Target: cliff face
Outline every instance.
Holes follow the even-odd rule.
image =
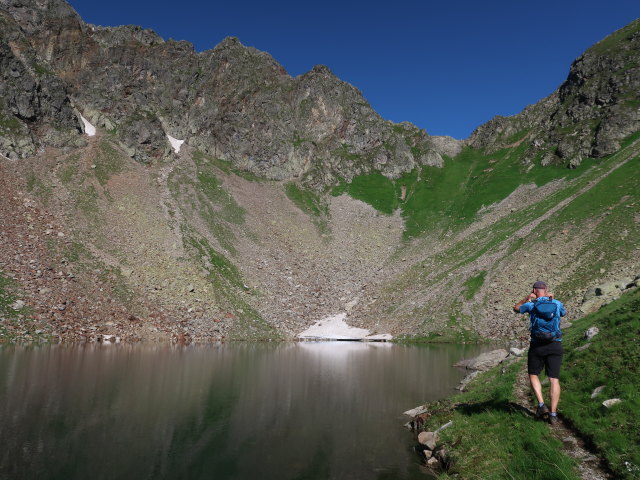
[[[382,119],[368,104],[357,89],[339,80],[326,67],[318,66],[305,75],[293,79],[269,54],[242,45],[236,38],[228,38],[212,50],[197,54],[188,42],[165,41],[151,31],[132,26],[109,28],[87,25],[64,1],[2,0],[0,7],[20,25],[33,50],[61,80],[78,111],[97,126],[114,132],[132,157],[144,163],[169,158],[172,154],[166,135],[185,140],[190,145],[214,156],[230,161],[239,168],[273,179],[304,177],[311,183],[320,186],[376,169],[389,176],[396,176],[420,164],[441,165],[443,151],[425,132],[410,124],[395,125]]]
[[[521,133],[528,146],[524,161],[546,164],[560,163],[573,167],[578,166],[585,157],[600,158],[615,152],[620,148],[620,141],[640,128],[640,18],[596,44],[573,62],[567,79],[556,92],[517,115],[509,118],[497,117],[477,129],[468,140],[472,146],[494,150],[508,146],[512,137]]]
[[[0,10],[0,153],[10,158],[33,155],[39,145],[44,144],[56,146],[81,143],[79,122],[71,105],[64,82],[53,73],[47,63],[42,61],[30,44],[24,32],[16,22],[6,11]]]

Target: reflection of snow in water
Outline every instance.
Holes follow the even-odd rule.
[[[84,125],[85,133],[88,136],[95,136],[96,133],[96,129],[84,116],[80,115],[82,121]]]
[[[318,355],[331,354],[342,354],[361,351],[367,351],[372,348],[388,348],[393,347],[393,343],[387,342],[360,342],[328,341],[308,341],[296,343],[306,352],[313,354],[317,353]]]
[[[171,145],[175,152],[175,153],[179,153],[181,146],[184,142],[186,140],[179,140],[175,138],[168,134],[166,135]]]
[[[317,322],[306,330],[299,334],[297,338],[304,339],[343,340],[391,340],[392,336],[387,334],[369,335],[369,330],[350,326],[344,321],[347,316],[346,312],[327,317]]]

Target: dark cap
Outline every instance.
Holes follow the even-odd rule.
[[[538,281],[533,284],[533,288],[536,289],[547,289],[547,285],[545,282],[541,281]]]

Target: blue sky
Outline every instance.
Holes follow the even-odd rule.
[[[339,77],[360,89],[367,100],[383,117],[397,122],[409,121],[433,134],[467,138],[476,127],[497,115],[512,115],[553,92],[567,76],[571,62],[596,42],[640,16],[637,0],[580,1],[566,0],[527,2],[494,0],[476,1],[451,0],[446,2],[398,0],[391,2],[325,0],[320,2],[266,1],[118,0],[99,2],[92,0],[70,0],[71,4],[88,23],[107,26],[134,24],[153,29],[163,37],[191,41],[198,51],[210,49],[227,36],[237,36],[242,43],[270,53],[293,76],[304,73],[317,64],[325,64]]]

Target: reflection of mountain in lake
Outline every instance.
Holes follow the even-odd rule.
[[[402,429],[401,413],[422,400],[439,398],[449,393],[462,374],[451,366],[455,361],[478,352],[480,347],[439,346],[409,347],[388,344],[307,342],[275,345],[223,345],[199,348],[140,347],[84,347],[0,348],[0,388],[4,399],[0,404],[0,443],[5,446],[0,465],[0,478],[255,478],[258,471],[260,478],[370,478],[392,472],[395,478],[410,478],[420,473],[410,450],[412,436]]]

